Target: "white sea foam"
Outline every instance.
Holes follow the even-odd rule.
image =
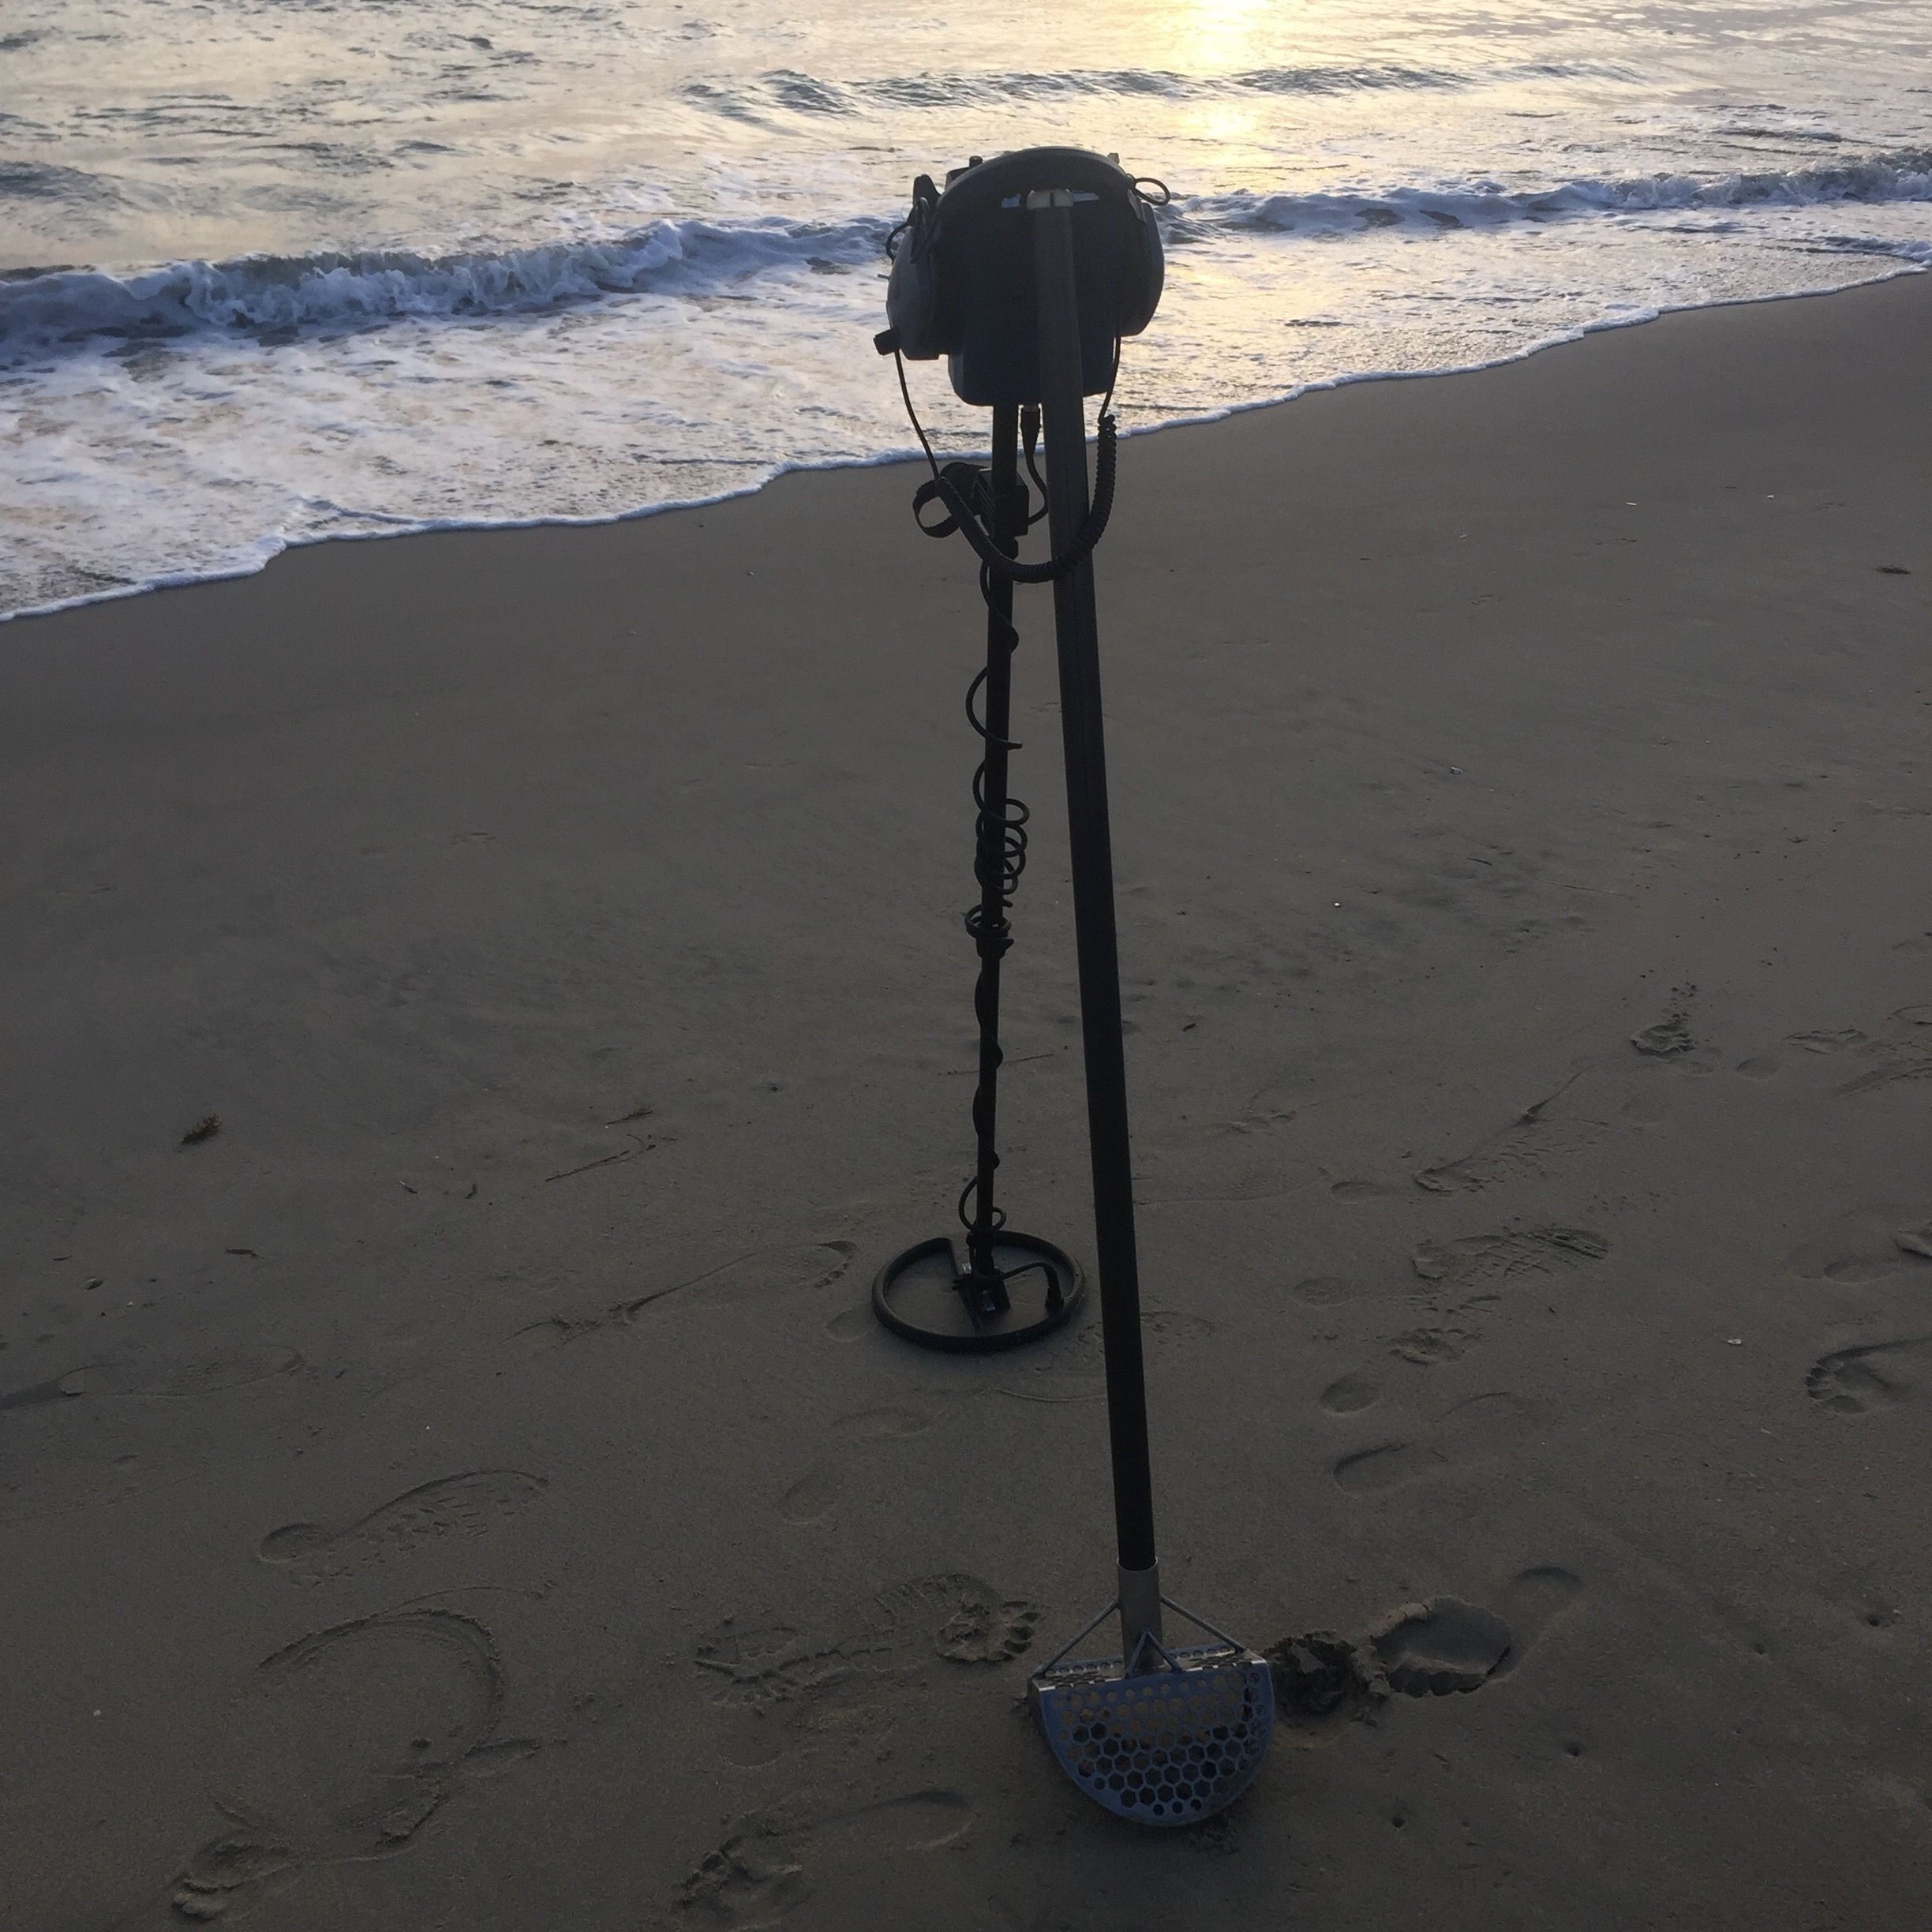
[[[180,262],[122,278],[98,271],[60,271],[0,283],[0,366],[92,345],[95,339],[158,341],[203,329],[267,335],[390,320],[515,315],[649,290],[695,298],[773,271],[857,266],[878,259],[892,223],[882,215],[836,222],[662,220],[628,232],[505,250],[428,256],[408,251]],[[1405,223],[1425,231],[1623,214],[1817,206],[1837,203],[1932,202],[1932,151],[1922,151],[1703,180],[1682,175],[1571,182],[1513,190],[1485,183],[1318,193],[1237,192],[1178,199],[1163,218],[1170,243],[1200,243],[1230,230],[1280,234],[1332,232]]]

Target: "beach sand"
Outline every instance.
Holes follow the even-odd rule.
[[[1330,1711],[1290,1711],[1253,1792],[1213,1825],[1166,1835],[1118,1824],[1061,1777],[1018,1705],[1027,1672],[1109,1596],[1113,1559],[1095,1325],[1008,1358],[942,1359],[892,1340],[866,1309],[872,1270],[909,1240],[946,1230],[970,1153],[970,735],[959,707],[983,637],[968,553],[917,536],[907,467],[788,477],[747,500],[607,528],[440,535],[304,549],[248,580],[164,592],[0,629],[7,1291],[0,1313],[0,1922],[32,1932],[239,1922],[265,1931],[676,1928],[1902,1928],[1931,1915],[1932,799],[1932,278],[1828,297],[1676,316],[1477,374],[1365,384],[1123,444],[1114,525],[1098,555],[1160,1532],[1171,1593],[1260,1646],[1326,1629],[1365,1645],[1384,1678]],[[1049,601],[1023,593],[1014,784],[1035,813],[1007,975],[1005,1186],[1014,1223],[1091,1254]]]

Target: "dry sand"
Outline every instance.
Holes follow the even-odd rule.
[[[441,536],[303,551],[252,580],[156,594],[0,631],[6,1294],[0,1312],[0,1920],[31,1932],[242,1922],[262,1931],[695,1928],[1900,1928],[1931,1915],[1932,803],[1923,754],[1932,693],[1932,279],[1831,297],[1675,317],[1478,375],[1367,385],[1125,446],[1116,525],[1099,555],[1161,1528],[1170,1589],[1255,1641],[1382,1629],[1387,1695],[1285,1728],[1253,1793],[1211,1828],[1140,1834],[1088,1805],[1015,1709],[1026,1667],[1106,1595],[1111,1556],[1092,1331],[1002,1361],[927,1357],[877,1331],[863,1299],[878,1260],[948,1221],[968,1157],[969,738],[958,705],[981,635],[968,556],[915,535],[905,469],[795,477],[733,505],[597,530]],[[1016,784],[1037,814],[1009,971],[1007,1168],[1015,1223],[1089,1249],[1047,599],[1024,598]]]

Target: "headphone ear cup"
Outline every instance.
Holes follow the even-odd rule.
[[[1136,195],[1131,257],[1135,271],[1125,279],[1121,293],[1121,313],[1118,333],[1125,337],[1140,334],[1153,318],[1164,288],[1164,255],[1153,206]]]
[[[910,361],[932,361],[947,351],[940,327],[941,294],[938,251],[933,246],[935,204],[923,197],[915,200],[889,276],[886,303],[888,322],[897,337],[901,354]]]

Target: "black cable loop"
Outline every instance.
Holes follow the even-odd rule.
[[[931,480],[915,490],[913,503],[915,521],[927,503],[938,500],[949,514],[939,522],[929,525],[920,520],[920,528],[928,535],[942,538],[957,530],[964,534],[983,565],[1016,583],[1044,583],[1062,578],[1091,556],[1103,534],[1110,514],[1115,481],[1117,422],[1109,407],[1119,365],[1120,343],[1116,338],[1109,385],[1099,414],[1094,493],[1088,516],[1066,550],[1038,564],[1023,564],[1003,552],[983,522],[965,491],[979,474],[975,466],[950,462],[942,470],[912,402],[901,352],[894,347],[894,358],[904,404],[932,473]]]
[[[1039,507],[1028,517],[1028,528],[1049,515],[1050,499],[1046,482],[1040,474],[1035,462],[1035,451],[1041,429],[1041,411],[1039,404],[1027,404],[1021,410],[1020,428],[1024,464],[1028,475],[1041,500]]]
[[[980,561],[979,587],[990,612],[989,645],[1010,659],[1020,643],[1017,628],[994,603],[996,578],[1015,583],[1045,583],[1064,576],[1090,556],[1104,534],[1110,513],[1115,483],[1117,421],[1110,407],[1120,367],[1121,340],[1115,338],[1107,388],[1100,405],[1094,492],[1088,516],[1068,549],[1037,564],[1017,562],[1017,538],[1003,541],[993,534],[998,519],[987,471],[965,461],[940,465],[912,400],[902,353],[893,349],[904,405],[932,475],[914,494],[913,512],[923,532],[936,538],[964,533]],[[982,897],[963,917],[981,960],[973,1002],[983,1043],[990,1043],[990,1072],[995,1076],[1005,1058],[994,1031],[994,972],[1013,940],[1007,915],[1027,862],[1030,807],[1009,792],[1002,813],[991,811],[985,793],[988,759],[995,749],[1008,753],[1020,748],[1019,741],[993,734],[976,706],[991,669],[990,662],[972,680],[964,700],[968,720],[987,748],[971,783],[975,807],[975,878]],[[957,1211],[979,1271],[980,1244],[1005,1226],[1005,1211],[995,1203],[982,1224],[978,1209],[981,1174],[975,1171],[959,1194]],[[1020,425],[1025,469],[1041,496],[1040,507],[1020,517],[1022,531],[1047,515],[1047,492],[1035,461],[1042,417],[1037,403],[1022,408]],[[993,1097],[983,1080],[975,1089],[971,1114],[976,1142],[986,1148],[988,1178],[1001,1165],[998,1151],[990,1147]],[[920,512],[936,500],[947,514],[929,525]],[[1003,1281],[1046,1266],[1035,1261],[998,1274]],[[987,918],[988,898],[998,908],[996,918]]]
[[[972,777],[971,789],[975,808],[974,875],[982,897],[964,915],[963,922],[981,961],[974,994],[975,1012],[983,1043],[990,1041],[990,1069],[995,1078],[1005,1057],[995,1032],[993,1008],[995,968],[1013,943],[1007,915],[1027,861],[1030,807],[1009,791],[1002,812],[991,810],[986,792],[988,761],[995,750],[1007,754],[1020,748],[1019,741],[992,732],[977,706],[994,665],[990,661],[970,683],[964,704],[969,724],[987,748]],[[987,1240],[1005,1225],[1006,1215],[996,1203],[983,1223],[979,1211],[980,1174],[976,1170],[957,1197],[957,1213],[969,1237]],[[1019,645],[1018,632],[1009,618],[1001,619],[995,604],[996,582],[993,571],[983,562],[979,575],[981,593],[996,622],[990,629],[990,647],[1009,660]],[[990,1144],[993,1095],[983,1081],[975,1087],[971,1110],[975,1144],[986,1147],[988,1172],[996,1172],[1001,1159]],[[992,514],[990,477],[975,470],[972,483],[975,515]],[[998,909],[994,919],[986,918],[989,898]]]

